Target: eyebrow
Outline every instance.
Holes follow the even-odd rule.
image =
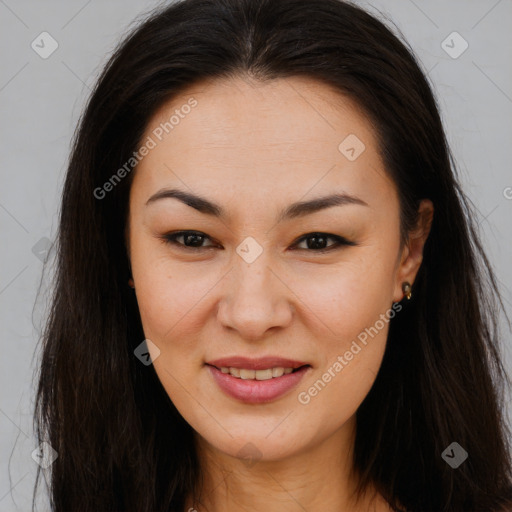
[[[350,204],[355,204],[365,206],[369,206],[366,202],[359,198],[345,193],[336,193],[311,200],[295,202],[284,209],[278,216],[278,222],[305,216],[328,208]],[[222,218],[226,218],[226,212],[221,206],[203,197],[177,189],[161,189],[149,198],[146,203],[147,206],[159,200],[173,198],[178,200],[204,214]]]

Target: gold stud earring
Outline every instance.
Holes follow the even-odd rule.
[[[402,283],[402,291],[409,301],[410,300],[412,295],[412,289],[411,284],[407,281],[406,281]]]
[[[128,281],[128,283],[131,288],[135,288],[133,279],[131,277]]]

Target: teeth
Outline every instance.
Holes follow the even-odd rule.
[[[237,378],[240,378],[246,380],[267,380],[280,377],[284,374],[289,374],[293,372],[293,368],[286,368],[280,367],[272,368],[261,370],[241,369],[232,367],[221,367],[220,369],[222,373],[231,375]]]
[[[272,368],[272,377],[278,377],[282,376],[284,372],[284,368],[282,367]]]
[[[255,377],[255,370],[241,369],[240,368],[239,374],[241,379],[254,379]],[[229,369],[232,371],[233,369],[234,368]]]
[[[264,370],[257,370],[255,373],[256,380],[268,380],[273,378],[273,374],[272,369],[268,369]]]

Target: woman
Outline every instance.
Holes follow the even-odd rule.
[[[77,130],[63,192],[55,295],[44,338],[36,414],[40,442],[46,440],[58,454],[51,467],[51,499],[54,510],[213,511],[249,510],[446,511],[508,510],[512,503],[511,462],[502,402],[503,383],[509,384],[498,351],[497,321],[501,304],[494,276],[475,231],[473,215],[458,184],[433,94],[411,52],[379,21],[353,5],[336,0],[185,0],[155,12],[123,41],[100,76]]]

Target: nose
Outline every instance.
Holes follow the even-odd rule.
[[[268,330],[287,327],[291,323],[293,316],[293,294],[283,278],[269,263],[268,259],[262,254],[257,260],[249,264],[239,257],[235,264],[235,268],[225,277],[223,294],[217,310],[217,317],[223,327],[237,331],[239,338],[250,341],[256,341],[264,338]]]

